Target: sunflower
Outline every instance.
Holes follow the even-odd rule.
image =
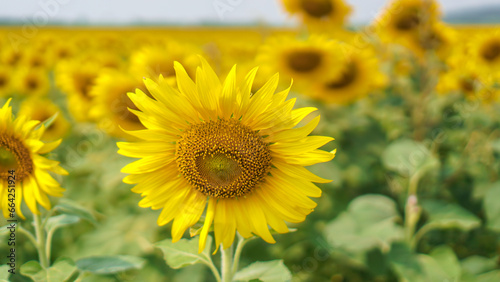
[[[291,15],[299,17],[299,18],[311,31],[320,32],[330,31],[338,29],[342,27],[346,21],[347,17],[351,12],[351,7],[342,0],[283,0],[283,3],[286,9]]]
[[[386,77],[380,70],[379,62],[376,56],[372,50],[368,48],[361,50],[355,48],[345,43],[342,48],[339,48],[338,52],[343,52],[345,57],[341,65],[342,70],[337,76],[331,76],[319,82],[312,86],[311,90],[306,93],[314,98],[331,103],[342,104],[346,104],[354,101],[366,95],[370,92],[382,87],[386,84]]]
[[[440,58],[444,60],[448,56],[455,45],[456,35],[453,29],[446,25],[439,22],[434,22],[431,26],[424,30],[418,33],[412,35],[411,39],[409,41],[407,47],[414,52],[417,56],[422,57],[426,54],[432,53],[436,54]]]
[[[338,46],[334,41],[322,36],[317,36],[313,35],[305,40],[301,40],[291,37],[277,36],[279,37],[271,37],[265,45],[261,49],[257,58],[257,63],[271,73],[278,72],[283,75],[288,79],[293,79],[300,86],[310,83],[310,81],[316,81],[332,75],[337,75],[341,70],[340,64],[342,60],[342,54],[338,52]]]
[[[396,43],[405,45],[412,44],[413,38],[417,37],[419,33],[423,32],[439,20],[440,13],[438,4],[433,0],[395,0],[390,4],[375,22],[375,29],[383,41],[392,43]]]
[[[47,72],[43,69],[28,68],[24,67],[17,70],[13,81],[14,87],[17,92],[22,95],[29,96],[46,96],[50,89],[50,81]]]
[[[49,171],[62,175],[67,175],[67,172],[59,166],[59,162],[48,159],[40,155],[49,152],[56,148],[61,142],[61,140],[49,143],[43,143],[40,139],[45,130],[43,125],[36,129],[35,128],[39,123],[39,121],[31,120],[24,116],[20,116],[13,120],[12,113],[12,108],[9,106],[10,98],[5,105],[0,109],[0,165],[1,169],[0,174],[0,205],[5,218],[9,218],[8,176],[12,175],[9,171],[14,170],[16,186],[16,191],[15,203],[17,207],[16,211],[22,219],[25,219],[21,209],[21,203],[23,199],[26,204],[32,213],[39,214],[37,203],[46,209],[50,210],[50,201],[47,195],[61,197],[64,190],[60,185],[49,173]]]
[[[90,120],[89,111],[92,104],[92,98],[90,92],[101,69],[100,65],[90,62],[83,62],[79,60],[71,60],[58,64],[56,71],[56,83],[63,92],[68,95],[68,107],[71,113],[76,120],[81,122]]]
[[[468,58],[473,61],[477,65],[481,72],[487,75],[494,72],[497,73],[500,71],[500,32],[494,32],[490,33],[482,34],[470,41],[469,49],[470,55]]]
[[[114,70],[109,70],[100,74],[96,81],[96,85],[91,89],[91,94],[94,98],[94,105],[89,113],[98,123],[99,127],[105,130],[110,134],[116,137],[126,138],[131,136],[122,131],[120,127],[127,130],[134,130],[145,129],[135,114],[129,112],[127,108],[138,110],[127,95],[128,92],[135,91],[136,88],[143,88],[143,83],[129,74]]]
[[[172,233],[173,242],[178,241],[189,227],[197,223],[206,207],[206,214],[200,235],[199,252],[204,249],[208,232],[213,224],[217,247],[222,243],[224,248],[231,246],[236,231],[246,238],[255,234],[269,243],[275,242],[267,225],[279,233],[289,232],[286,222],[302,222],[317,204],[308,197],[319,197],[322,191],[311,182],[325,183],[330,181],[313,174],[303,167],[328,161],[334,157],[334,153],[317,149],[334,138],[318,136],[306,136],[318,125],[319,117],[315,118],[303,127],[293,128],[316,108],[303,108],[292,110],[296,99],[285,100],[290,89],[274,94],[278,81],[278,75],[274,75],[261,89],[252,95],[250,90],[257,69],[253,69],[241,84],[236,83],[235,66],[222,84],[205,59],[201,59],[202,65],[196,72],[196,83],[191,80],[182,65],[174,63],[179,91],[172,88],[161,76],[157,83],[149,79],[145,79],[145,85],[156,100],[150,98],[140,90],[128,95],[141,111],[132,110],[138,117],[147,129],[128,132],[144,141],[133,143],[118,142],[119,154],[140,159],[124,167],[121,172],[131,174],[124,178],[125,183],[137,185],[131,190],[144,196],[138,206],[163,209],[158,219],[158,225],[164,225],[173,220]]]
[[[50,126],[46,128],[41,140],[47,142],[55,141],[65,136],[69,129],[70,125],[68,121],[63,116],[60,108],[48,99],[35,97],[22,101],[19,111],[19,115],[23,115],[35,120],[44,121],[50,118],[57,113],[59,113]]]
[[[12,82],[13,77],[11,69],[8,67],[0,65],[0,97],[5,97],[12,93]]]
[[[15,67],[21,62],[24,55],[24,49],[5,48],[0,51],[0,63],[7,66],[11,67]]]
[[[175,71],[173,67],[174,61],[182,62],[186,67],[190,76],[194,76],[194,71],[199,62],[197,56],[191,55],[196,53],[191,45],[183,45],[173,41],[163,45],[153,45],[144,47],[131,55],[129,72],[137,78],[141,79],[145,77],[155,79],[160,75],[161,75],[173,85],[175,82]]]

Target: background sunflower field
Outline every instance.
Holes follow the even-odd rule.
[[[274,0],[288,20],[286,25],[258,23],[251,25],[231,25],[226,21],[190,26],[180,23],[157,25],[139,22],[132,25],[109,24],[102,26],[51,22],[52,13],[61,12],[69,0],[47,1],[25,21],[10,22],[7,16],[0,27],[0,101],[2,105],[10,98],[14,113],[42,122],[48,127],[41,138],[43,142],[64,141],[48,155],[70,174],[53,176],[66,190],[62,198],[50,197],[51,210],[41,209],[49,239],[50,269],[39,266],[37,248],[23,230],[16,233],[16,274],[9,273],[7,218],[0,218],[0,281],[216,281],[201,260],[169,256],[166,245],[156,244],[170,237],[171,225],[158,227],[156,220],[161,211],[138,208],[140,196],[131,192],[132,185],[123,183],[121,170],[130,160],[117,153],[116,141],[136,141],[122,130],[144,130],[140,121],[129,109],[138,110],[126,94],[139,89],[147,92],[142,79],[158,80],[160,74],[171,87],[177,87],[174,62],[181,62],[190,78],[194,78],[203,56],[222,80],[237,65],[237,81],[258,65],[252,94],[276,72],[281,76],[278,90],[285,90],[293,80],[290,97],[297,98],[296,107],[315,107],[320,109],[306,117],[302,125],[321,115],[319,124],[312,134],[336,138],[321,149],[328,151],[338,149],[334,160],[308,167],[315,174],[334,181],[319,185],[323,192],[314,211],[301,223],[287,224],[295,232],[275,235],[276,244],[269,244],[258,238],[248,242],[240,262],[241,268],[257,261],[275,261],[263,273],[256,266],[233,278],[238,281],[500,281],[500,28],[497,16],[500,6],[479,6],[462,13],[447,14],[438,0],[402,0],[380,1],[383,8],[368,22],[354,25],[348,21],[358,7],[346,0]],[[222,20],[238,9],[245,10],[245,1],[210,1],[210,9]],[[29,232],[33,231],[33,216],[23,204],[25,220],[18,224]],[[189,234],[183,244],[168,248],[190,248]],[[216,265],[220,263],[219,256],[212,256]],[[270,2],[262,2],[262,12]]]

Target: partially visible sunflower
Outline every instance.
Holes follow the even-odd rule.
[[[15,201],[17,214],[23,219],[25,219],[21,207],[21,202],[24,200],[30,210],[34,214],[39,214],[38,204],[50,211],[51,204],[48,195],[57,197],[61,197],[64,190],[60,185],[49,173],[49,171],[61,175],[67,175],[67,172],[59,166],[59,162],[45,158],[41,154],[45,154],[56,148],[61,142],[61,140],[49,143],[43,143],[40,139],[45,130],[43,125],[37,129],[34,128],[41,122],[34,120],[30,120],[24,116],[20,116],[13,120],[12,109],[9,105],[10,98],[5,105],[0,109],[0,206],[5,218],[9,218],[8,178],[10,169],[15,171],[16,193]]]
[[[21,62],[24,55],[24,49],[18,48],[17,49],[6,47],[8,48],[2,48],[2,50],[0,50],[0,63],[9,67],[13,68],[15,67]]]
[[[342,28],[346,21],[348,16],[351,12],[351,7],[342,0],[282,0],[286,10],[293,16],[297,16],[312,32],[328,32]]]
[[[13,86],[18,94],[29,96],[46,96],[50,89],[50,82],[48,74],[46,70],[42,68],[30,68],[24,67],[17,70],[13,79]]]
[[[69,129],[70,125],[69,123],[62,114],[61,109],[55,104],[48,99],[35,97],[22,101],[18,114],[26,116],[31,119],[35,120],[44,121],[50,118],[55,114],[58,113],[57,117],[54,120],[50,125],[50,126],[46,128],[41,140],[47,142],[54,141],[60,139],[65,136]]]
[[[128,130],[134,130],[145,129],[135,114],[131,113],[128,108],[137,110],[137,108],[127,95],[128,92],[133,92],[137,88],[144,88],[142,81],[137,79],[129,74],[119,71],[113,70],[109,70],[100,74],[96,80],[96,84],[92,89],[91,94],[94,98],[94,104],[90,112],[90,114],[100,127],[105,130],[110,134],[116,137],[125,138],[130,138],[130,135],[125,133],[121,128]]]
[[[58,86],[68,97],[67,101],[70,112],[76,120],[81,122],[90,120],[89,111],[92,104],[92,98],[90,92],[101,69],[100,65],[90,62],[83,62],[79,60],[71,60],[58,64],[56,71],[56,82]]]
[[[12,70],[8,67],[1,65],[0,66],[0,97],[5,97],[13,92],[12,86],[13,74]]]
[[[482,73],[488,75],[492,73],[500,73],[500,32],[494,32],[482,34],[470,40],[469,47],[469,54],[468,59],[475,63],[479,69]],[[496,76],[500,78],[500,74]]]
[[[394,0],[374,23],[376,31],[383,41],[393,43],[401,44],[407,46],[412,44],[413,38],[417,38],[418,35],[431,27],[435,22],[439,21],[440,12],[439,7],[435,0]]]
[[[413,51],[417,56],[422,57],[426,54],[432,53],[438,55],[441,59],[445,60],[447,56],[449,56],[452,50],[455,46],[456,35],[453,29],[448,26],[444,24],[439,22],[432,23],[432,25],[418,33],[413,35],[409,41],[407,47]]]
[[[280,72],[287,80],[292,79],[300,86],[310,83],[310,81],[315,81],[322,80],[330,76],[339,74],[341,67],[340,65],[343,59],[343,55],[338,50],[338,44],[334,41],[322,36],[313,35],[304,40],[297,39],[293,37],[287,37],[281,36],[271,37],[261,49],[257,57],[257,64],[262,66],[264,69],[268,69],[270,73]]]
[[[312,89],[306,93],[314,98],[330,103],[341,104],[347,104],[365,96],[371,92],[385,86],[387,79],[380,69],[379,61],[374,53],[371,49],[367,48],[360,50],[345,44],[342,48],[337,51],[344,52],[345,58],[341,64],[342,70],[338,75],[329,77],[320,81],[312,86]]]
[[[131,54],[129,71],[138,79],[149,78],[156,80],[160,74],[173,85],[175,85],[175,71],[173,67],[174,61],[182,62],[186,67],[190,76],[194,76],[195,69],[199,64],[198,58],[193,54],[197,53],[192,46],[171,41],[166,44],[147,46]]]
[[[322,191],[311,182],[325,183],[330,181],[313,174],[303,167],[328,161],[334,157],[334,153],[317,149],[334,139],[328,137],[307,135],[318,125],[319,117],[313,119],[303,127],[293,128],[316,108],[293,109],[295,99],[286,101],[289,89],[275,94],[279,75],[274,75],[261,89],[252,95],[251,88],[257,69],[253,69],[241,83],[237,83],[234,66],[223,84],[203,58],[201,67],[196,71],[196,82],[192,81],[180,63],[175,64],[178,90],[174,89],[161,76],[157,83],[148,78],[144,81],[154,100],[139,90],[128,95],[140,111],[132,110],[148,129],[128,132],[143,141],[132,143],[118,143],[119,153],[126,156],[140,159],[124,167],[122,172],[131,174],[124,178],[124,182],[137,185],[131,190],[144,196],[138,206],[162,210],[158,220],[158,225],[164,225],[172,221],[172,238],[174,242],[182,237],[186,229],[198,222],[206,208],[206,215],[200,235],[199,252],[204,249],[208,232],[213,224],[217,247],[222,244],[225,249],[232,245],[236,231],[246,238],[257,235],[269,243],[275,243],[268,226],[280,233],[289,232],[286,222],[302,222],[317,204],[308,197],[320,197]]]

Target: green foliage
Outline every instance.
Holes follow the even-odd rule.
[[[209,264],[211,260],[210,253],[210,248],[212,244],[212,239],[209,235],[207,238],[206,247],[202,253],[198,254],[198,248],[199,236],[192,239],[183,239],[173,244],[171,239],[167,239],[162,241],[155,244],[155,246],[162,250],[165,260],[170,267],[175,269],[182,268],[186,266],[194,264],[199,263]]]
[[[291,281],[292,276],[288,268],[284,265],[282,260],[273,260],[275,261],[257,262],[253,263],[237,272],[233,278],[234,281],[249,281],[257,279],[260,281],[266,282]]]
[[[43,268],[38,261],[30,261],[22,265],[20,269],[22,275],[29,277],[35,281],[46,282],[54,282],[67,281],[77,269],[74,262],[68,258],[60,258],[54,262],[52,266],[47,269]]]
[[[76,261],[76,265],[80,271],[87,271],[96,274],[111,274],[119,272],[126,271],[132,269],[139,269],[143,267],[145,260],[139,257],[131,256],[119,255],[121,256],[99,256],[84,258]]]

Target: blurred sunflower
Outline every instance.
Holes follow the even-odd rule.
[[[47,195],[61,197],[64,190],[60,185],[49,173],[49,171],[62,175],[67,175],[67,172],[59,166],[59,162],[48,159],[40,155],[49,152],[56,148],[61,142],[61,140],[49,143],[43,143],[40,139],[45,130],[43,125],[37,129],[33,129],[39,124],[39,121],[29,120],[24,116],[20,116],[13,120],[12,113],[12,108],[9,106],[10,98],[5,105],[0,109],[0,176],[0,205],[5,218],[9,218],[9,212],[8,187],[7,182],[9,174],[8,170],[15,170],[16,188],[16,193],[15,202],[17,207],[16,212],[23,219],[25,219],[21,209],[21,203],[23,199],[33,214],[40,214],[37,205],[38,204],[50,211],[50,201]]]
[[[438,4],[433,0],[395,0],[387,7],[380,17],[375,22],[375,27],[377,32],[382,40],[387,42],[403,44],[404,45],[410,44],[417,35],[439,20],[440,13]]]
[[[192,54],[198,53],[192,46],[172,41],[164,45],[153,45],[144,47],[131,55],[129,72],[139,79],[146,78],[156,79],[161,75],[174,86],[176,82],[175,78],[174,61],[182,62],[185,66],[190,76],[194,76],[195,69],[199,62],[198,57]]]
[[[41,141],[49,142],[54,141],[60,139],[65,136],[69,129],[70,125],[68,121],[63,116],[60,108],[48,99],[34,97],[23,101],[21,104],[18,114],[26,116],[31,119],[40,121],[44,121],[50,118],[55,114],[58,113],[58,115],[50,125],[50,126],[46,128],[44,133],[41,137]]]
[[[91,94],[94,98],[94,105],[89,113],[97,122],[99,126],[113,136],[123,138],[130,138],[130,135],[125,133],[121,128],[128,130],[135,130],[144,129],[144,127],[136,116],[127,109],[129,108],[137,110],[137,108],[127,95],[128,92],[133,92],[137,88],[144,88],[142,81],[138,80],[130,74],[115,70],[110,70],[102,72],[96,80],[96,84],[92,89]]]
[[[455,46],[456,35],[453,29],[446,25],[442,23],[437,22],[432,24],[429,28],[424,30],[412,36],[407,47],[413,51],[416,55],[421,57],[426,54],[433,53],[437,55],[444,60],[450,54],[452,50]]]
[[[25,67],[17,70],[13,79],[14,87],[17,93],[27,96],[46,96],[50,89],[50,81],[46,70],[42,69],[30,68]]]
[[[351,7],[342,0],[282,0],[287,11],[294,16],[298,16],[303,23],[312,31],[319,32],[326,32],[342,28],[348,16],[351,12]]]
[[[282,36],[270,38],[260,51],[257,57],[257,63],[270,72],[284,74],[287,79],[293,78],[300,87],[305,83],[312,81],[322,80],[326,77],[339,74],[341,70],[342,53],[337,52],[337,47],[334,41],[322,36],[317,36],[313,35],[305,40],[301,40],[291,37],[286,37]]]
[[[13,92],[12,88],[12,84],[13,74],[12,70],[8,67],[0,65],[0,97],[5,97]]]
[[[129,95],[131,99],[141,111],[132,110],[148,129],[128,132],[144,141],[133,143],[118,143],[119,153],[129,157],[141,159],[125,166],[122,172],[131,174],[123,179],[125,183],[137,185],[131,190],[144,196],[138,206],[162,210],[157,223],[162,226],[173,220],[172,237],[174,242],[179,240],[187,228],[197,223],[206,207],[206,215],[200,235],[199,251],[203,251],[210,226],[214,226],[216,245],[226,248],[232,245],[236,230],[245,238],[257,235],[269,243],[275,242],[267,225],[281,234],[289,231],[284,221],[302,222],[317,204],[308,197],[320,197],[322,191],[311,182],[325,183],[330,181],[313,174],[303,167],[330,160],[335,154],[317,149],[334,138],[318,136],[307,136],[319,122],[318,116],[302,128],[293,128],[316,108],[303,108],[292,110],[296,99],[285,101],[290,89],[274,94],[278,81],[278,75],[274,75],[262,88],[253,95],[250,91],[257,69],[253,69],[241,84],[236,83],[235,66],[222,84],[207,62],[203,58],[201,67],[196,70],[196,83],[191,80],[182,65],[176,63],[175,68],[179,90],[175,90],[161,76],[157,83],[147,78],[145,83],[155,101],[139,90]]]
[[[342,71],[338,75],[329,77],[312,86],[312,89],[306,93],[314,98],[331,103],[340,104],[344,104],[352,102],[382,87],[386,84],[386,77],[380,70],[379,62],[376,56],[372,50],[368,48],[360,50],[345,44],[338,52],[344,52],[345,58],[341,64]]]
[[[64,92],[68,97],[68,107],[71,113],[76,120],[81,122],[90,120],[89,112],[92,102],[92,98],[90,92],[101,69],[100,65],[90,62],[83,62],[79,60],[71,60],[58,64],[56,71],[56,83],[63,93]]]
[[[500,70],[500,32],[494,32],[482,34],[470,41],[469,49],[470,55],[469,59],[476,63],[480,71],[485,74],[489,74],[492,72],[498,73]]]
[[[20,65],[27,68],[36,68],[47,69],[49,68],[52,61],[49,57],[48,53],[45,54],[40,52],[36,49],[35,48],[31,48],[27,50],[26,50],[24,55],[20,61]]]
[[[24,54],[23,49],[16,49],[7,47],[0,50],[0,63],[1,63],[12,68],[16,67],[22,60]]]

